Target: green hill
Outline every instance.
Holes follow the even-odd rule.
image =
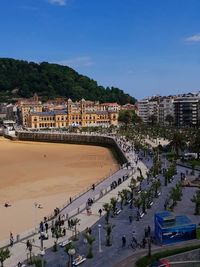
[[[107,87],[99,86],[97,82],[85,76],[81,75],[69,67],[56,64],[52,64],[45,62],[38,64],[31,62],[6,58],[0,58],[0,102],[13,100],[20,97],[30,98],[36,92],[42,100],[53,99],[51,98],[60,97],[70,98],[73,100],[79,100],[83,98],[87,100],[98,100],[101,102],[116,102],[120,104],[131,103],[135,103],[135,99],[118,88],[112,87],[111,88]]]

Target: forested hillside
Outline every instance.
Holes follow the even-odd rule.
[[[98,100],[101,102],[118,102],[119,104],[134,103],[135,99],[118,88],[113,87],[109,88],[110,87],[105,88],[97,84],[97,82],[85,76],[81,75],[69,67],[56,64],[52,64],[45,62],[38,64],[31,62],[6,58],[0,58],[0,102],[14,100],[19,97],[24,97],[29,98],[36,92],[43,101],[51,98],[60,97],[70,98],[73,100],[79,100],[84,97],[87,100]]]

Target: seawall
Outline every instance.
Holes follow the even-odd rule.
[[[23,131],[19,131],[16,133],[18,140],[25,141],[49,142],[75,144],[91,145],[95,145],[102,146],[110,148],[113,152],[115,156],[119,160],[120,164],[124,164],[128,162],[128,160],[126,156],[117,143],[113,137],[106,136],[100,135],[88,135],[65,133],[44,133],[38,132],[36,133]]]

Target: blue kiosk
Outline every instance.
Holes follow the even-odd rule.
[[[168,244],[194,239],[196,238],[196,224],[191,223],[190,219],[186,216],[185,215],[179,216],[174,216],[171,212],[165,211],[164,212],[156,213],[154,217],[155,227],[155,237],[157,241],[161,244]]]

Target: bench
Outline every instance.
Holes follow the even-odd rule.
[[[127,202],[129,205],[131,203],[132,199],[128,199]]]
[[[80,256],[74,260],[73,263],[74,266],[78,266],[79,265],[85,261],[86,261],[86,258],[84,256]]]
[[[153,204],[153,202],[150,202],[150,206],[154,205]]]
[[[117,209],[114,214],[116,215],[120,214],[122,210],[121,209]]]
[[[61,247],[63,247],[71,243],[72,241],[67,239],[63,241],[59,244]]]
[[[141,219],[144,215],[144,213],[140,213],[140,217]]]

